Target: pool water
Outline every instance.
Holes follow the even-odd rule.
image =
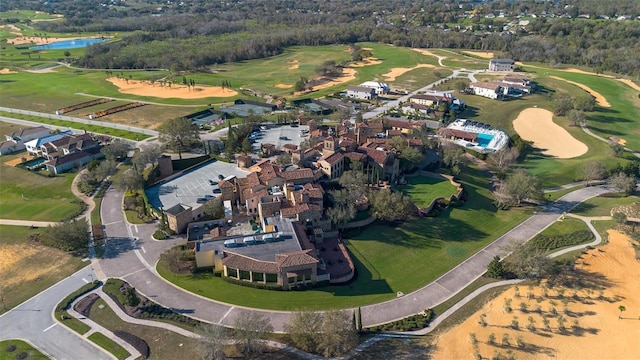
[[[104,38],[88,38],[84,39],[76,39],[59,41],[48,44],[43,45],[39,45],[30,47],[30,49],[38,50],[51,49],[67,49],[80,48],[97,43],[103,42],[109,40]]]
[[[44,158],[35,158],[37,159],[30,160],[21,164],[23,165],[28,169],[38,168],[39,167],[43,165],[46,161],[46,159]]]
[[[479,146],[483,147],[487,147],[488,145],[494,137],[494,135],[488,134],[479,133],[478,135],[477,133],[477,137],[476,141]]]

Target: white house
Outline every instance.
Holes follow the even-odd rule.
[[[381,95],[390,93],[390,88],[389,84],[375,81],[368,81],[361,84],[359,86],[373,88],[375,91],[377,95]]]
[[[376,94],[375,89],[369,87],[359,86],[349,86],[347,89],[347,97],[352,98],[363,100],[370,100],[374,99],[377,95]]]
[[[489,62],[489,71],[513,71],[515,63],[514,60],[510,59],[491,59]]]
[[[25,148],[25,143],[34,139],[42,137],[49,135],[50,131],[47,127],[39,126],[37,127],[22,129],[16,131],[9,135],[5,135],[6,141],[0,143],[0,155],[4,155],[24,150]]]
[[[66,131],[54,134],[47,135],[42,137],[36,138],[25,143],[25,147],[28,153],[33,156],[39,157],[43,155],[42,151],[41,146],[47,143],[58,140],[64,137],[64,136],[74,134],[70,129]]]
[[[470,87],[473,91],[475,95],[477,95],[493,99],[503,98],[502,97],[507,89],[502,85],[498,83],[492,82],[475,82],[470,84]]]

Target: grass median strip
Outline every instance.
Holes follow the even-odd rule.
[[[83,130],[90,132],[113,136],[127,139],[137,141],[143,140],[150,137],[150,135],[132,131],[107,127],[103,126],[81,123],[72,121],[55,119],[24,114],[0,111],[0,116],[40,123],[47,125],[52,125],[71,128],[72,129]]]
[[[126,359],[131,355],[128,351],[112,340],[103,334],[98,332],[92,334],[87,338],[99,346],[106,350],[117,358],[117,359],[122,360]]]

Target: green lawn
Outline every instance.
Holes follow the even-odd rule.
[[[615,196],[600,196],[592,198],[580,204],[570,212],[578,215],[589,216],[611,216],[611,209],[616,206],[627,205],[640,201],[640,197],[636,195],[623,197]]]
[[[22,340],[13,340],[8,340],[0,341],[0,360],[15,360],[20,353],[25,353],[28,355],[21,359],[28,360],[40,360],[38,359],[45,360],[50,358],[45,355],[28,343]],[[8,350],[9,348],[15,346],[15,349],[10,352]]]
[[[407,185],[399,186],[397,189],[410,196],[415,205],[424,208],[428,207],[436,198],[447,198],[456,193],[457,189],[445,178],[438,179],[426,176],[414,176],[412,177],[407,177],[408,183]]]
[[[531,209],[513,209],[509,211],[498,211],[493,207],[491,196],[487,188],[489,180],[483,172],[469,169],[468,174],[460,177],[470,199],[462,207],[449,209],[434,218],[414,218],[397,227],[375,224],[368,227],[361,233],[348,236],[346,241],[358,272],[358,278],[351,284],[344,286],[331,286],[299,292],[287,292],[260,290],[229,284],[210,273],[179,275],[171,273],[163,260],[158,263],[157,270],[167,280],[196,294],[229,303],[250,307],[289,310],[309,309],[313,310],[350,307],[374,303],[395,298],[397,290],[408,293],[430,282],[509,230],[530,215]]]
[[[86,265],[80,258],[74,257],[64,251],[30,242],[27,237],[38,230],[29,229],[28,227],[0,225],[0,255],[2,259],[2,272],[0,272],[0,292],[8,309],[18,305],[70,275]],[[0,307],[0,314],[5,312],[4,307]]]
[[[405,73],[399,76],[391,83],[394,89],[405,89],[409,91],[413,91],[435,82],[452,74],[451,70],[443,68],[416,68]]]
[[[96,332],[88,336],[88,339],[96,344],[106,350],[113,355],[119,360],[123,360],[128,358],[131,354],[125,349],[115,342],[103,334],[98,332]]]
[[[199,354],[196,346],[198,341],[164,329],[133,324],[122,321],[104,301],[100,299],[93,304],[90,313],[90,318],[99,324],[112,331],[118,330],[128,332],[145,340],[150,348],[150,355],[149,359],[174,359],[199,358]]]
[[[4,164],[4,162],[22,155],[3,156],[3,161],[0,165],[0,200],[2,204],[0,208],[0,218],[39,221],[60,221],[74,217],[82,211],[83,207],[82,202],[71,193],[71,183],[77,174],[72,172],[52,177],[43,176],[29,171]]]
[[[570,234],[577,231],[589,230],[589,229],[585,222],[581,220],[569,217],[565,217],[564,220],[555,222],[544,230],[538,235],[548,236],[550,237],[560,235]],[[556,249],[553,250],[556,251]]]

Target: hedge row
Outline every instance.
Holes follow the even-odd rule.
[[[428,326],[433,319],[434,314],[431,309],[426,309],[424,314],[418,314],[390,323],[366,329],[369,331],[376,332],[385,331],[412,331],[422,329]]]
[[[117,336],[131,345],[141,354],[144,359],[148,359],[150,352],[149,346],[145,340],[137,336],[127,332],[119,330],[115,330],[113,333]]]
[[[567,246],[575,245],[594,240],[594,234],[589,230],[580,230],[567,234],[563,234],[551,236],[539,235],[530,241],[528,246],[541,250],[551,250]]]

